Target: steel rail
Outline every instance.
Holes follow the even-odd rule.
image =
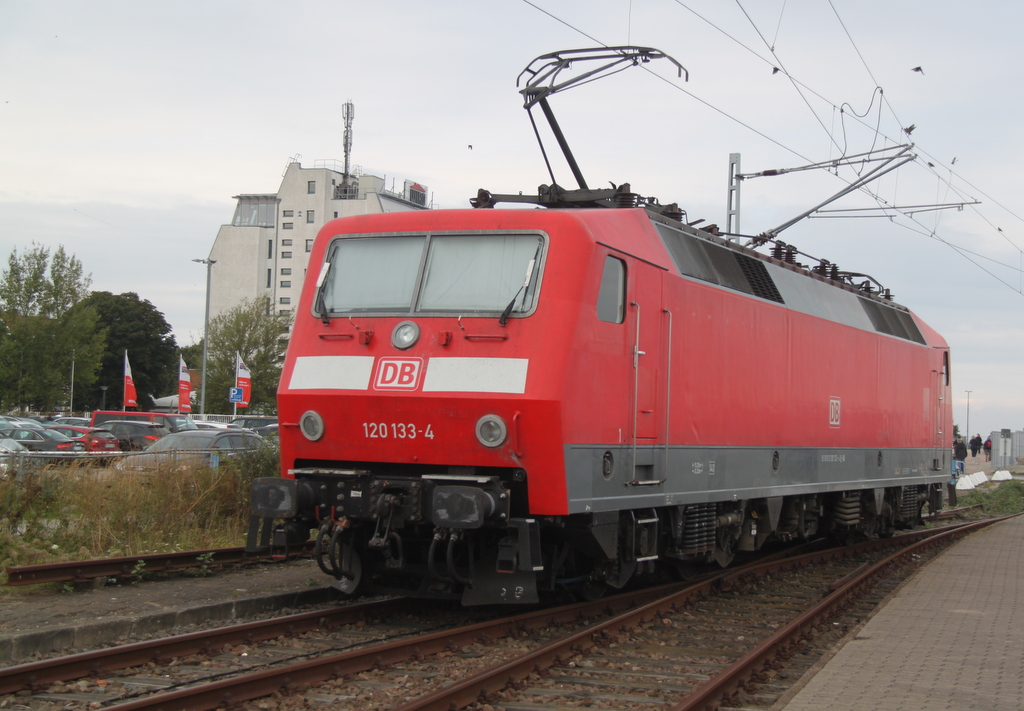
[[[162,711],[196,711],[215,708],[298,688],[302,686],[427,656],[474,643],[482,639],[491,640],[552,625],[572,623],[598,613],[611,614],[620,609],[629,609],[663,597],[668,590],[692,589],[681,582],[622,594],[598,601],[573,604],[553,609],[532,611],[500,619],[393,641],[280,667],[264,669],[219,681],[202,683],[165,693],[159,693],[124,703],[106,706],[111,711],[136,711],[142,709],[158,709]],[[700,583],[701,588],[709,583]]]
[[[102,577],[136,577],[143,574],[172,572],[191,568],[260,562],[270,562],[310,556],[314,549],[312,541],[284,552],[272,553],[246,553],[242,547],[150,554],[126,557],[64,562],[38,565],[7,567],[7,586],[68,582],[79,583]]]
[[[15,693],[24,689],[37,689],[47,684],[92,676],[100,673],[142,665],[152,661],[158,663],[193,654],[211,654],[226,645],[249,644],[286,635],[293,636],[309,631],[347,624],[372,615],[393,615],[409,603],[408,598],[392,598],[285,616],[280,618],[250,622],[177,636],[152,640],[44,660],[0,669],[0,694]]]

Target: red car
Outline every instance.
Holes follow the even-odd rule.
[[[87,452],[108,452],[121,450],[118,438],[108,430],[104,429],[81,426],[60,425],[47,427],[46,429],[58,432],[76,441],[81,442]]]

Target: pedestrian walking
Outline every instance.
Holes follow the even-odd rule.
[[[981,449],[983,443],[980,434],[976,434],[969,442],[972,460],[972,463],[976,463],[978,454]]]
[[[957,436],[954,446],[955,477],[963,476],[965,472],[965,460],[967,456],[967,448],[961,436]]]
[[[992,445],[991,436],[984,441],[983,447],[985,462],[991,462],[991,457]]]

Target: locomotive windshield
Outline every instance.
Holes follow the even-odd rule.
[[[501,313],[511,305],[510,313],[529,313],[533,308],[539,281],[538,276],[543,240],[538,234],[497,234],[398,236],[339,238],[329,248],[317,311],[327,314],[362,312],[403,313],[415,312],[476,313]]]

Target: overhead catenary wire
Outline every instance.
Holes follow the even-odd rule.
[[[1023,224],[1024,218],[967,180],[944,161],[915,145],[918,152],[927,157],[933,162],[942,166],[948,170],[951,176],[955,176],[971,189],[993,204],[998,206]],[[872,94],[872,105],[875,92],[879,93],[881,100],[887,107],[899,126],[903,125],[887,97],[879,85],[867,63],[831,0],[830,5],[845,34],[850,40],[868,75],[875,87]],[[725,30],[680,0],[674,0],[675,3],[749,53],[769,66],[775,66],[767,59]],[[844,115],[841,107],[849,105],[846,101],[838,107],[832,102],[821,94],[797,79],[792,78],[795,83],[821,100],[833,105],[834,109]],[[1005,232],[999,230],[1000,236],[1020,254],[1024,256],[1024,249],[1013,242]],[[879,113],[874,130],[878,134],[894,143],[901,142],[885,135],[880,129],[881,113]],[[862,120],[868,112],[860,115],[851,110],[850,115],[864,125]],[[987,218],[983,218],[989,224],[994,227]],[[974,212],[981,214],[975,207]]]
[[[861,115],[852,109],[848,114],[842,107],[851,106],[844,101],[839,106],[790,74],[784,66],[779,66],[692,9],[681,0],[675,0],[676,4],[707,24],[764,63],[785,74],[831,142],[845,154],[846,146],[840,146],[834,135],[823,123],[808,101],[804,91],[830,105],[843,116],[848,116],[873,131],[875,135],[896,144],[901,142],[886,135],[881,129],[881,107],[883,103],[898,125],[903,126],[888,97],[879,85],[859,48],[831,0],[828,3],[874,85],[871,101],[867,110]],[[974,186],[942,161],[915,146],[920,153],[932,160],[924,162],[941,182],[945,182],[950,190],[962,198],[960,207],[969,206],[1016,251],[1024,264],[1024,252],[1002,229],[997,227],[977,209],[977,200],[965,194],[951,182],[954,176],[1023,223],[1024,219]],[[923,234],[948,246],[959,255],[1016,292],[1024,294],[1024,290],[1014,287],[967,256],[973,253],[942,238],[937,233],[938,223],[932,228],[924,227],[915,216],[915,211],[904,212],[865,186],[859,188],[879,204],[879,209],[896,212],[915,226],[892,220],[895,215],[888,215],[895,224],[916,233]],[[653,76],[708,108],[780,148],[809,163],[815,162],[796,149],[772,137],[741,119],[714,105],[694,93],[645,67],[641,67]],[[545,9],[532,0],[522,0],[528,5],[566,27],[603,47],[610,46]],[[775,45],[781,25],[781,14],[774,39],[770,44],[740,4],[740,0],[735,1],[779,65]],[[880,98],[878,117],[873,128],[862,120],[870,113],[876,92]],[[934,170],[934,164],[940,165],[949,173],[949,179]],[[827,161],[830,165],[838,160],[857,172],[854,165],[840,158]],[[988,257],[983,258],[1015,271],[1020,270]],[[850,184],[857,181],[851,181],[834,172],[835,176]],[[630,7],[629,23],[632,23],[632,7]]]

